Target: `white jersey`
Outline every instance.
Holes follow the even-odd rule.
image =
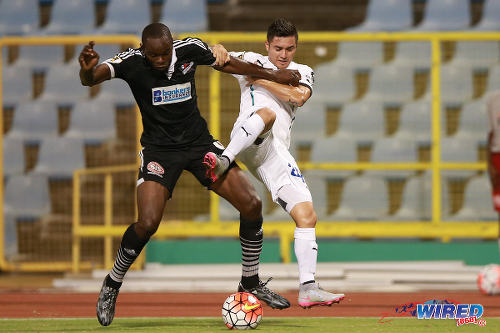
[[[259,85],[253,85],[247,86],[247,82],[244,76],[234,74],[240,85],[241,93],[240,112],[238,118],[235,123],[234,128],[239,127],[239,124],[246,120],[252,113],[261,108],[267,107],[276,112],[276,119],[273,125],[272,131],[274,136],[277,141],[288,149],[290,145],[290,135],[292,124],[294,120],[297,107],[291,103],[281,101],[267,90]],[[274,69],[278,69],[275,65],[271,63],[267,56],[252,52],[230,52],[231,56],[236,57],[251,63],[257,64],[265,68]],[[305,86],[312,90],[314,80],[313,75],[313,70],[308,66],[291,62],[286,69],[298,70],[301,75],[300,84]]]
[[[491,151],[496,153],[500,153],[500,91],[497,91],[489,96],[487,100],[487,110],[488,116],[489,130],[492,131],[493,135],[491,143]]]

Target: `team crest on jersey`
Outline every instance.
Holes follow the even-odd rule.
[[[160,177],[163,177],[164,171],[163,167],[158,163],[153,161],[151,162],[149,162],[147,166],[148,174],[152,174],[156,175]]]
[[[116,56],[108,60],[108,62],[117,64],[122,62],[122,60],[117,54]]]
[[[180,69],[184,75],[189,72],[192,68],[194,64],[194,62],[188,62],[190,63],[185,63],[180,66]]]
[[[186,101],[192,99],[191,90],[191,86],[190,82],[169,86],[152,88],[153,105],[159,105],[177,103]]]

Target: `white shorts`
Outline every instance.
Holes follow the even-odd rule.
[[[238,155],[238,157],[247,167],[252,174],[263,182],[271,193],[273,201],[279,204],[289,213],[297,203],[309,201],[312,202],[312,197],[305,181],[293,157],[285,147],[274,140],[271,130],[260,137],[264,139],[259,145],[253,144]]]

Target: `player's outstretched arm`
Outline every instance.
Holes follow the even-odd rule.
[[[89,44],[85,45],[79,56],[80,71],[79,74],[82,85],[87,86],[92,86],[100,83],[111,78],[111,73],[109,68],[106,64],[97,65],[99,60],[99,55],[93,48],[95,44],[92,40]]]
[[[268,80],[287,85],[298,86],[301,77],[300,73],[296,70],[283,69],[277,70],[267,69],[262,67],[231,56],[229,61],[224,66],[220,67],[215,66],[214,68],[220,71],[227,73],[243,75],[247,75]]]
[[[284,102],[288,102],[300,107],[308,100],[311,95],[311,89],[303,85],[295,86],[297,87],[282,84],[263,79],[256,79],[251,77],[247,77],[248,85],[253,84],[258,85],[264,88],[270,92],[280,100]]]

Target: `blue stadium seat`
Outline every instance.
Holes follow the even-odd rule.
[[[193,32],[206,31],[208,26],[206,0],[178,0],[176,1],[166,1],[163,5],[161,16],[161,21],[168,26],[172,33]]]
[[[355,97],[356,91],[354,76],[354,73],[352,69],[347,67],[337,66],[333,63],[325,63],[317,66],[314,70],[315,80],[313,90],[314,90],[313,95],[314,100],[329,104],[343,103],[351,100]]]
[[[373,68],[370,75],[368,91],[362,98],[363,101],[376,101],[388,103],[398,103],[410,101],[413,99],[414,93],[414,72],[412,68],[404,67],[398,67],[390,65],[381,65]]]
[[[85,143],[93,144],[116,138],[115,106],[111,101],[99,101],[93,100],[91,101],[85,101],[77,103],[72,110],[70,122],[68,130],[64,136],[70,138],[79,138],[83,139]]]
[[[424,101],[416,101],[414,102],[407,103],[402,106],[401,111],[398,130],[395,134],[395,138],[402,139],[413,140],[419,144],[426,144],[431,142],[431,107],[430,102]]]
[[[427,0],[424,17],[420,25],[419,25],[412,31],[440,31],[461,30],[465,30],[469,29],[470,23],[470,11],[469,7],[470,5],[468,0]]]
[[[8,177],[12,175],[18,175],[23,174],[25,169],[25,165],[24,144],[23,139],[19,138],[14,138],[4,137],[3,142],[3,169],[4,177]]]
[[[47,177],[40,175],[15,175],[8,178],[5,187],[4,208],[4,212],[23,219],[38,218],[50,212],[50,201]]]
[[[39,23],[39,9],[38,0],[15,0],[9,1],[5,0],[0,2],[0,37],[3,35],[25,35],[33,33],[38,29]]]
[[[481,20],[472,28],[473,30],[488,31],[500,31],[500,22],[498,18],[500,17],[500,1],[496,0],[484,0]]]
[[[64,61],[64,46],[60,45],[38,45],[34,46],[30,45],[23,45],[19,47],[19,56],[15,64],[17,66],[24,66],[33,68],[36,71],[44,71],[48,69],[48,67],[58,65],[63,65]]]
[[[359,221],[368,220],[378,220],[387,218],[389,204],[387,187],[384,181],[378,178],[367,176],[359,176],[348,179],[345,183],[343,188],[341,202],[339,208],[332,214],[327,217],[328,220],[355,220]]]
[[[380,42],[339,42],[337,56],[334,63],[335,65],[363,69],[368,69],[379,64],[383,63],[383,44]]]
[[[38,143],[39,141],[49,137],[54,137],[58,135],[58,111],[55,103],[51,102],[34,101],[19,104],[15,109],[13,122],[11,130],[7,133],[7,137],[21,139],[27,141],[34,141]]]
[[[473,79],[472,70],[468,67],[450,65],[441,65],[441,101],[445,103],[462,103],[472,99],[473,95]]]
[[[346,30],[352,32],[377,31],[397,31],[409,29],[412,25],[413,18],[412,9],[412,4],[411,0],[370,0],[367,9],[367,13],[363,23],[355,27]]]
[[[465,220],[469,221],[478,220],[483,220],[496,221],[498,218],[498,213],[493,208],[490,182],[486,175],[482,175],[473,178],[468,182],[465,188],[463,206],[457,213],[449,217],[450,220]]]
[[[431,187],[431,178],[430,173],[426,173],[423,175],[410,177],[406,183],[403,191],[400,208],[391,216],[390,220],[400,220],[415,221],[430,220],[432,215],[432,205],[431,200],[432,196]]]
[[[499,41],[458,41],[456,43],[454,57],[448,65],[461,66],[465,66],[473,68],[481,68],[486,69],[489,67],[499,63],[500,57],[500,45]]]
[[[58,34],[62,35],[67,34],[89,34],[94,28],[95,23],[94,10],[95,12],[94,4],[89,2],[88,0],[54,0],[52,7],[51,19],[49,24],[45,28],[41,30],[41,34]]]
[[[420,42],[399,42],[395,44],[395,54],[394,59],[389,63],[392,65],[402,67],[409,67],[417,69],[429,69],[431,65],[431,44],[428,42]]]
[[[23,102],[31,99],[33,94],[33,81],[31,68],[13,65],[2,68],[2,90],[3,88],[2,99],[3,105],[12,107],[21,102]]]
[[[42,94],[39,96],[39,100],[56,102],[60,105],[67,104],[73,105],[72,104],[80,100],[86,100],[89,96],[89,88],[82,85],[78,74],[80,68],[77,62],[73,62],[68,64],[53,66],[50,68],[45,76],[45,88]]]
[[[151,22],[150,4],[150,0],[110,0],[108,4],[106,19],[103,25],[95,30],[95,33],[102,34],[111,34],[115,33],[122,34],[129,34],[140,35],[144,27]]]
[[[385,131],[384,111],[381,104],[376,102],[368,102],[358,101],[360,102],[349,103],[345,104],[340,114],[338,130],[334,135],[335,137],[351,139],[358,144],[370,143],[384,135]]]
[[[74,138],[56,137],[58,138],[48,138],[43,140],[40,146],[37,164],[31,173],[45,175],[53,179],[71,179],[73,175],[74,170],[84,168],[85,166],[85,162],[84,145],[82,139]]]

